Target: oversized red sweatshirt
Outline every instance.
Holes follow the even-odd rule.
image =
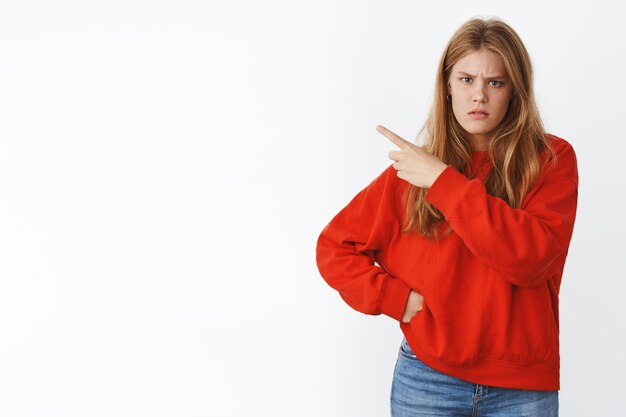
[[[402,198],[409,183],[397,177],[397,172],[391,165],[353,198],[322,231],[317,242],[316,259],[321,275],[349,306],[362,313],[374,315],[384,314],[396,320],[415,355],[427,365],[442,372],[473,383],[510,388],[545,390],[560,390],[560,371],[558,298],[562,275],[576,216],[578,177],[576,155],[571,145],[564,139],[548,135],[557,154],[557,166],[550,171],[548,164],[519,208],[511,208],[505,201],[486,192],[483,180],[493,166],[487,151],[472,152],[476,176],[470,179],[449,165],[426,192],[426,199],[442,212],[446,219],[441,230],[452,226],[453,232],[436,243],[418,234],[401,232],[405,207]],[[424,296],[423,308],[407,324],[401,321],[411,288]]]

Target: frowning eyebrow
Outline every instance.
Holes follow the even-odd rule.
[[[497,74],[498,75],[488,76],[484,78],[493,79],[501,79],[506,77],[505,75]],[[474,78],[477,76],[472,74],[471,74],[461,71],[457,71],[458,74],[461,75],[469,77]]]

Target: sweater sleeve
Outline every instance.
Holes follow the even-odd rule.
[[[502,199],[488,194],[484,185],[479,179],[469,179],[449,165],[434,182],[424,197],[444,214],[446,220],[472,253],[480,258],[493,269],[497,270],[512,284],[524,287],[538,286],[550,278],[561,267],[566,256],[573,231],[577,205],[578,175],[576,157],[573,149],[566,141],[557,150],[557,166],[537,182],[536,186],[528,193],[520,208],[512,208]]]
[[[322,231],[317,241],[316,254],[317,265],[320,273],[326,282],[339,293],[343,300],[352,308],[365,314],[375,315],[384,314],[397,320],[401,321],[411,288],[401,280],[392,276],[379,266],[375,264],[377,253],[391,233],[390,225],[393,221],[394,212],[392,207],[395,196],[397,181],[396,171],[390,166],[364,189],[357,194],[329,223]]]

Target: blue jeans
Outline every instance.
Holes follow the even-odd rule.
[[[391,392],[391,417],[421,417],[425,416],[468,417],[558,417],[558,391],[525,390],[495,387],[472,383],[440,372],[429,367],[414,355],[405,339],[403,339],[398,353],[398,358],[394,371]]]

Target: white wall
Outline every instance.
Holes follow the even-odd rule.
[[[0,8],[0,415],[6,416],[388,416],[390,384],[401,334],[398,324],[385,316],[366,316],[351,310],[318,274],[314,257],[316,236],[333,215],[390,163],[386,153],[394,147],[374,129],[380,123],[412,140],[422,123],[429,105],[436,66],[443,47],[457,26],[476,14],[497,15],[510,23],[524,39],[536,68],[536,94],[549,131],[567,139],[577,150],[580,171],[579,212],[561,291],[562,416],[626,416],[622,405],[626,345],[623,323],[626,318],[624,258],[626,223],[623,213],[625,130],[623,119],[625,13],[621,1],[576,2],[259,1],[4,1]]]

